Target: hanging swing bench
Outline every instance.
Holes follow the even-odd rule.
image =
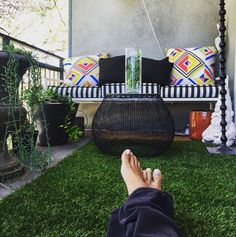
[[[167,55],[164,53],[157,38],[151,19],[144,0],[142,0],[142,5],[145,11],[156,43],[163,58],[168,57],[170,62],[174,64],[171,75],[171,84],[169,85],[162,86],[157,83],[142,83],[142,94],[159,94],[164,101],[173,102],[216,102],[219,95],[220,87],[214,77],[214,72],[215,70],[214,65],[217,52],[216,47],[188,48],[175,48],[167,50]],[[52,88],[62,95],[71,97],[73,101],[78,103],[83,102],[100,102],[109,94],[125,94],[125,87],[124,83],[106,83],[100,86],[89,86],[91,87],[64,85],[56,86],[52,86]],[[72,76],[71,80],[73,79],[73,72],[67,74]],[[170,78],[166,78],[167,81]]]

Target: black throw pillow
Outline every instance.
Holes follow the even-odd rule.
[[[166,58],[162,60],[157,60],[146,58],[142,58],[142,82],[147,83],[157,83],[162,86],[169,85],[171,81],[170,76],[171,71],[174,64],[169,62],[168,58]],[[124,83],[125,81],[125,57],[123,54],[122,56],[118,56],[104,59],[102,58],[99,59],[99,84],[97,85],[101,86],[107,83]]]
[[[147,58],[143,58],[142,61],[142,81],[148,83],[157,83],[162,86],[170,85],[171,81],[170,75],[174,64],[169,62],[168,57],[167,58],[160,60],[156,60]]]
[[[100,58],[99,61],[99,81],[98,85],[101,86],[107,83],[124,83],[125,81],[125,57],[123,54],[122,56],[118,56],[110,58],[105,58],[107,59]]]

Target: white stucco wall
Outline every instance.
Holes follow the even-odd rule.
[[[227,67],[226,69],[231,79],[230,82],[230,86],[233,87],[234,78],[235,70],[235,50],[236,30],[236,0],[226,0],[226,8],[227,14],[226,12],[227,24]]]
[[[123,54],[126,47],[138,47],[142,48],[144,57],[162,58],[161,53],[155,42],[145,11],[140,0],[72,0],[72,55],[77,55],[101,52],[109,52],[112,56]],[[217,34],[216,23],[218,20],[218,0],[145,0],[156,33],[163,51],[167,48],[172,47],[192,47],[214,45],[214,39]]]
[[[226,8],[227,14],[226,12],[227,20],[227,56],[226,54],[227,60],[227,64],[226,71],[228,75],[229,73],[230,79],[229,85],[230,87],[232,97],[233,95],[234,105],[234,111],[236,111],[236,70],[236,21],[236,0],[226,0]]]

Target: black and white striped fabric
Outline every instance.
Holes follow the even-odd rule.
[[[161,97],[164,98],[217,98],[219,94],[219,87],[216,85],[210,85],[206,86],[204,85],[202,86],[166,86],[161,88]]]
[[[65,96],[69,96],[72,98],[101,98],[101,88],[97,86],[91,87],[77,87],[71,86],[73,87],[65,86],[51,86],[49,87],[53,89],[59,94]]]
[[[173,98],[179,98],[177,99],[186,98],[217,98],[219,94],[219,86],[215,85],[201,86],[169,86],[161,87],[156,83],[143,83],[141,90],[142,94],[160,94],[163,99]],[[102,99],[105,95],[110,94],[125,94],[125,83],[109,83],[111,84],[106,84],[101,87],[96,86],[92,87],[78,87],[56,86],[49,86],[58,92],[58,94],[65,96],[70,96],[71,98],[84,99]]]
[[[109,83],[111,84],[106,84],[101,87],[101,91],[102,97],[103,97],[108,94],[124,94],[125,92],[125,84],[123,83]],[[160,92],[160,86],[156,83],[142,83],[141,93],[144,94],[159,94]]]

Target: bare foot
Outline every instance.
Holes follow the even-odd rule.
[[[140,166],[140,164],[137,159],[130,150],[126,149],[122,154],[121,159],[122,162],[121,167],[121,173],[123,178],[125,182],[127,187],[128,192],[129,196],[135,189],[143,187],[147,187],[147,186],[143,180],[143,175],[142,170]]]
[[[162,179],[161,172],[159,169],[155,169],[152,174],[152,170],[149,168],[145,169],[147,170],[143,170],[143,179],[147,187],[153,188],[156,189],[161,190],[161,183]]]

